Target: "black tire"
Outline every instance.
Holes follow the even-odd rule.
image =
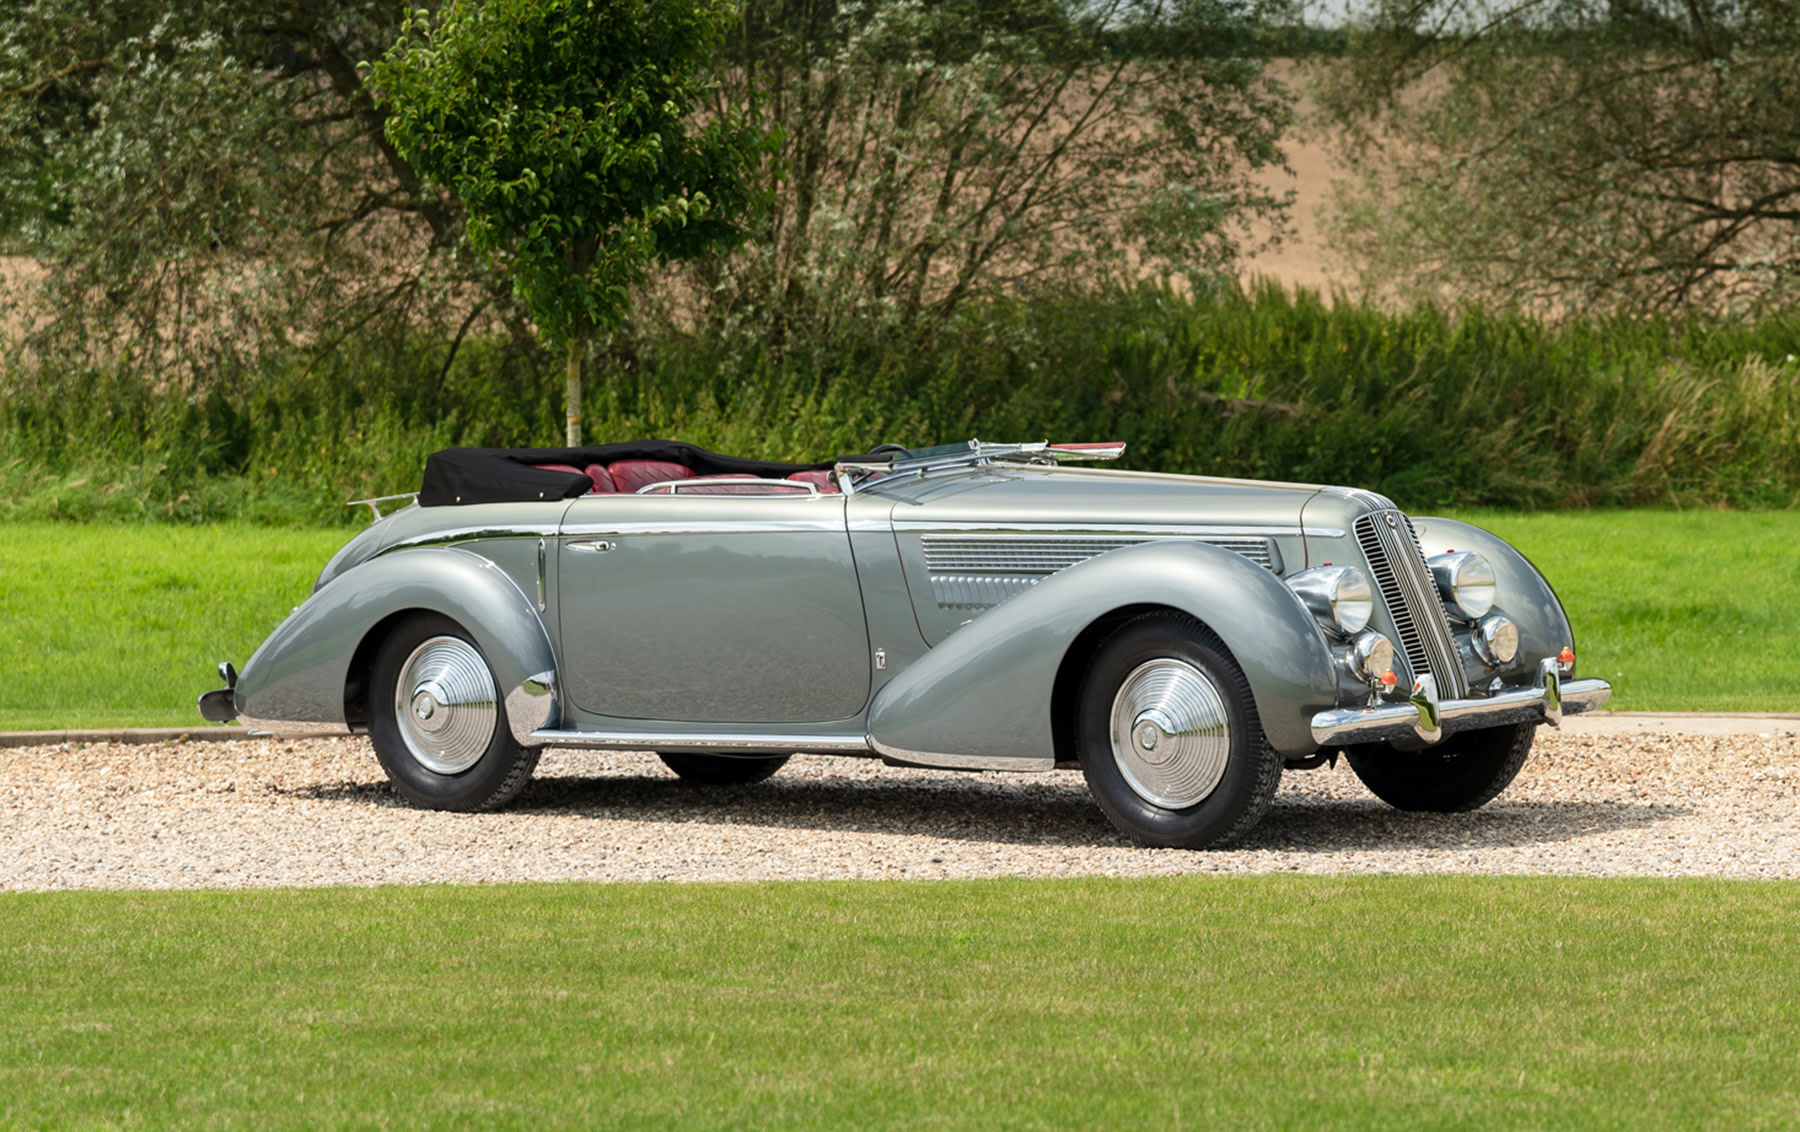
[[[791,756],[743,757],[671,752],[658,754],[662,762],[685,782],[700,785],[748,785],[766,780],[782,768]]]
[[[490,665],[465,629],[447,617],[422,613],[400,624],[382,644],[374,661],[370,697],[370,736],[378,758],[395,789],[412,804],[429,809],[468,812],[497,809],[513,799],[527,784],[538,762],[540,749],[523,747],[512,737],[502,693]],[[415,695],[433,695],[429,688],[401,688],[402,681],[413,684],[423,673],[429,681],[462,681],[458,686],[475,690],[467,704],[425,705]],[[440,751],[431,745],[436,737],[422,731],[426,724],[403,721],[402,712],[427,708],[457,728],[454,747]],[[453,674],[434,675],[415,658],[429,645],[458,666]]]
[[[1223,846],[1245,835],[1265,814],[1279,785],[1283,759],[1266,745],[1247,679],[1222,642],[1199,622],[1179,614],[1153,612],[1127,621],[1102,643],[1085,674],[1078,704],[1079,756],[1091,795],[1113,824],[1136,844],[1152,847],[1209,848]],[[1157,681],[1172,682],[1203,707],[1183,721],[1157,715],[1176,729],[1170,732],[1148,716],[1165,709],[1138,700]],[[1127,741],[1123,754],[1114,740],[1115,706]],[[1156,734],[1142,731],[1148,723]]]
[[[1437,745],[1419,750],[1400,751],[1382,743],[1345,747],[1345,754],[1353,771],[1368,789],[1380,799],[1401,810],[1417,812],[1465,812],[1475,810],[1495,798],[1512,782],[1530,754],[1537,725],[1525,723],[1453,734]]]

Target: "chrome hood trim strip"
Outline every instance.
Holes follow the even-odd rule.
[[[1049,533],[1068,536],[1128,534],[1157,536],[1171,539],[1216,537],[1291,537],[1342,538],[1346,533],[1343,529],[1292,525],[1253,526],[1245,525],[1102,524],[1032,523],[1015,523],[972,521],[921,521],[896,519],[890,523],[894,531],[925,532],[975,532],[1001,535],[1009,533],[1034,534]]]

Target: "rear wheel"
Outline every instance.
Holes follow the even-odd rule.
[[[1496,797],[1511,783],[1527,759],[1534,740],[1536,724],[1521,724],[1456,733],[1433,747],[1402,752],[1382,743],[1345,747],[1345,754],[1353,771],[1374,795],[1400,810],[1421,812],[1463,812],[1477,809]]]
[[[513,738],[496,679],[480,649],[461,626],[442,615],[422,614],[403,622],[380,647],[373,668],[370,733],[376,754],[396,790],[415,805],[437,810],[474,811],[496,809],[514,798],[528,782],[539,759],[539,749],[523,747]]]
[[[1283,761],[1265,743],[1247,679],[1221,641],[1198,622],[1181,615],[1156,613],[1138,617],[1118,628],[1101,646],[1084,677],[1079,712],[1080,759],[1091,794],[1113,824],[1140,846],[1206,848],[1227,844],[1248,832],[1267,810],[1279,782]]]

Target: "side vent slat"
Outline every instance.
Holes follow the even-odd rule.
[[[925,534],[921,540],[935,602],[944,609],[980,610],[997,605],[1056,573],[1109,551],[1159,540],[1153,537],[977,535]],[[1278,569],[1272,540],[1260,537],[1210,536],[1182,540],[1204,542],[1234,552],[1272,572]]]

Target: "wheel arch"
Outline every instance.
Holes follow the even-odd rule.
[[[507,574],[477,553],[454,548],[420,548],[381,557],[347,571],[324,586],[275,630],[246,664],[237,688],[239,713],[251,725],[280,734],[285,730],[315,733],[336,725],[347,730],[368,723],[369,678],[380,643],[406,618],[422,613],[439,614],[461,626],[482,652],[497,681],[514,733],[521,740],[550,722],[555,712],[555,656],[550,637],[531,602]]]
[[[1087,670],[1106,639],[1121,626],[1142,615],[1158,613],[1169,613],[1193,619],[1193,614],[1172,605],[1153,603],[1137,603],[1116,608],[1097,617],[1078,633],[1069,645],[1056,672],[1050,703],[1052,735],[1057,769],[1079,769],[1078,714],[1080,689]]]
[[[1266,738],[1282,754],[1305,754],[1318,747],[1310,732],[1311,715],[1336,703],[1337,683],[1330,652],[1315,621],[1280,579],[1240,555],[1210,545],[1169,541],[1118,549],[1060,572],[959,629],[889,682],[870,705],[868,729],[871,746],[891,759],[918,764],[1003,769],[1045,768],[1074,759],[1073,731],[1066,725],[1074,691],[1093,649],[1122,620],[1149,610],[1166,609],[1197,620],[1224,644],[1249,681]]]

